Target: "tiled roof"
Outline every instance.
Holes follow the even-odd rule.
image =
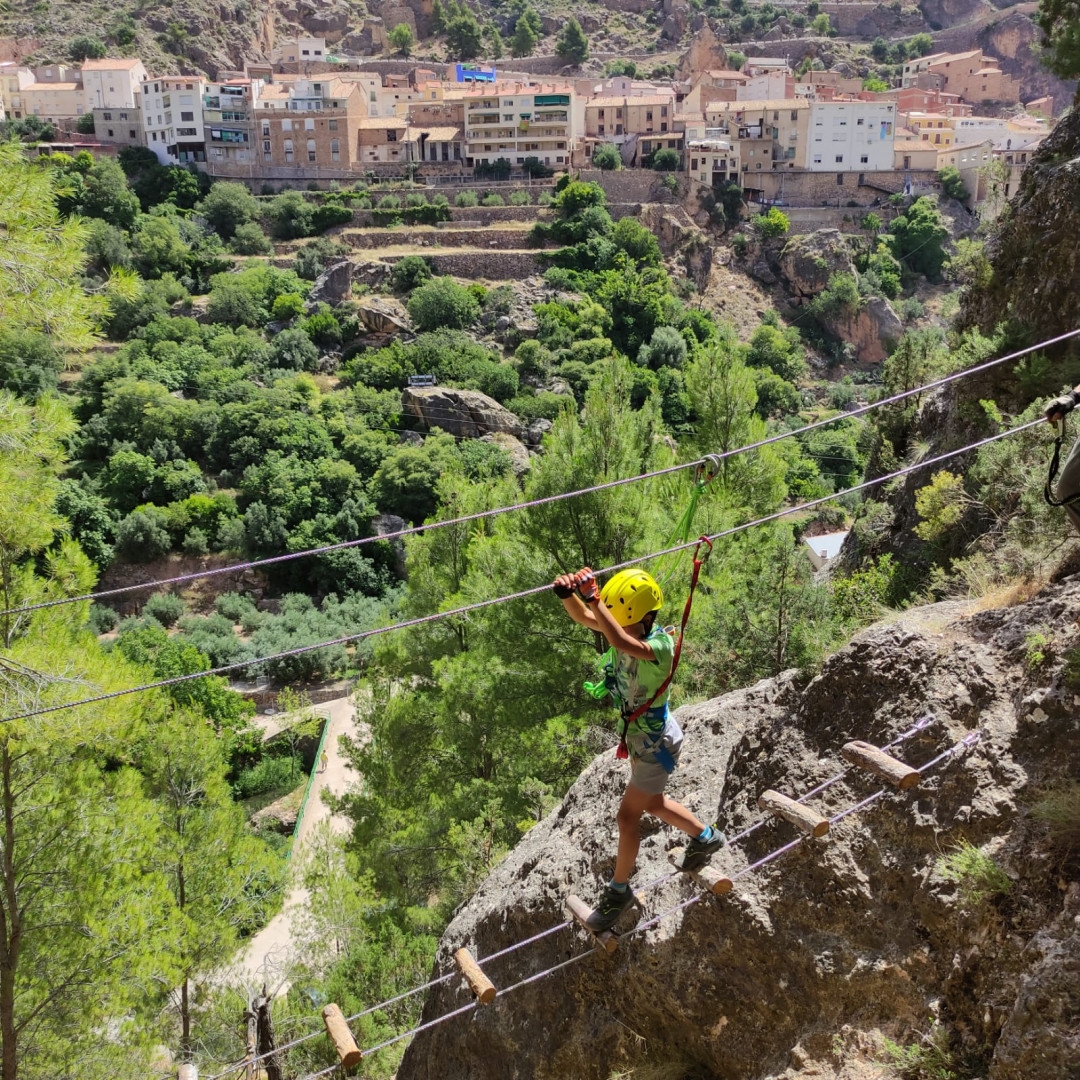
[[[141,64],[141,60],[135,56],[134,58],[118,58],[86,59],[81,66],[82,71],[91,71],[130,70]]]

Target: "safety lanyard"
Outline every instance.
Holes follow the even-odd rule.
[[[675,675],[680,659],[684,634],[690,615],[695,591],[697,586],[702,565],[712,550],[712,542],[705,536],[701,536],[694,551],[693,564],[689,593],[685,604],[679,631],[674,650],[671,671],[651,698],[622,720],[619,745],[616,754],[618,759],[626,759],[628,755],[626,737],[629,727],[648,711],[667,689]],[[707,546],[706,554],[699,558],[699,553],[703,544]]]
[[[709,483],[716,477],[722,466],[722,459],[717,455],[710,455],[705,456],[697,465],[693,479],[693,487],[689,503],[668,541],[667,547],[675,547],[689,541],[692,534],[694,520],[699,502]],[[677,572],[685,551],[680,551],[675,556],[674,561],[666,573],[657,577],[662,586]]]
[[[1060,507],[1070,505],[1080,500],[1080,491],[1061,500],[1054,499],[1053,490],[1059,467],[1061,451],[1066,431],[1066,421],[1063,416],[1057,423],[1057,435],[1055,439],[1048,477],[1043,490],[1045,500],[1051,507]]]

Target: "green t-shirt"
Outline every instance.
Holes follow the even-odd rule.
[[[651,699],[670,673],[674,657],[675,640],[669,629],[656,627],[644,640],[651,648],[655,657],[653,661],[640,660],[616,650],[615,683],[614,692],[624,716],[628,716]],[[670,684],[646,712],[628,728],[628,734],[655,733],[663,729],[665,707],[670,693]]]

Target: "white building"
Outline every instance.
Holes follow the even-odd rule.
[[[736,101],[756,101],[789,99],[795,96],[795,86],[794,77],[786,68],[767,70],[749,77],[746,82],[739,84],[736,88]]]
[[[158,76],[146,79],[142,84],[140,97],[143,143],[154,152],[161,164],[166,165],[205,161],[205,137],[203,115],[203,95],[206,83],[202,76]]]
[[[465,112],[466,165],[489,164],[502,159],[508,160],[512,167],[522,166],[526,158],[537,158],[541,164],[554,168],[570,166],[575,149],[583,143],[585,132],[585,103],[568,85],[504,85],[472,89],[464,95]]]
[[[137,58],[86,59],[81,68],[83,89],[87,110],[106,109],[133,109],[139,102],[140,86],[148,75],[141,60]]]
[[[271,63],[302,63],[314,61],[324,61],[328,55],[325,38],[302,36],[292,40],[286,41],[271,51]]]
[[[833,533],[804,538],[803,542],[807,549],[811,563],[815,570],[821,570],[830,560],[835,559],[839,554],[848,533],[848,531]]]
[[[814,101],[810,102],[808,170],[812,171],[833,172],[856,171],[860,172],[889,171],[893,170],[896,105],[891,102],[870,102],[858,100]]]
[[[1049,134],[1049,126],[1041,121],[1028,117],[1010,119],[997,117],[978,116],[954,117],[952,123],[956,143],[967,143],[988,138],[996,144],[1015,140],[1014,145],[1028,144],[1033,139],[1040,139]]]

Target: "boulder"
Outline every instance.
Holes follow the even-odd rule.
[[[787,243],[779,255],[779,267],[783,276],[797,296],[813,296],[823,291],[832,275],[836,273],[856,273],[850,250],[842,233],[836,229],[823,229],[807,235],[794,236]]]
[[[680,41],[689,28],[691,9],[685,5],[678,5],[673,8],[665,18],[662,30],[662,36],[668,40],[674,42]]]
[[[696,73],[713,69],[722,70],[728,68],[727,53],[711,26],[707,21],[700,31],[695,33],[688,50],[680,60],[676,75],[681,79],[688,79]]]
[[[778,279],[770,267],[767,261],[763,259],[752,264],[749,269],[749,272],[752,277],[766,285],[773,285],[777,283]]]
[[[575,926],[560,929],[484,967],[501,992],[496,1002],[423,1031],[411,1041],[397,1070],[398,1080],[600,1080],[665,1067],[664,1075],[770,1080],[877,1077],[882,1034],[904,1044],[920,1044],[936,1016],[946,1023],[952,1049],[979,1056],[971,1074],[990,1080],[1074,1080],[1080,1073],[1076,1019],[1080,1014],[1080,898],[1074,872],[1051,853],[1028,808],[1050,788],[1080,773],[1080,726],[1072,693],[1062,684],[1063,653],[1035,674],[1025,664],[1025,642],[1035,629],[1057,640],[1074,640],[1080,578],[1047,587],[1025,604],[988,611],[956,602],[909,610],[867,630],[826,660],[814,678],[792,671],[674,713],[686,737],[669,793],[705,821],[716,821],[730,838],[755,825],[755,831],[713,857],[713,868],[736,879],[730,894],[714,899],[683,875],[672,874],[667,854],[683,842],[676,830],[647,816],[633,882],[641,894],[618,928],[630,930],[638,918],[650,921],[608,955]],[[481,959],[564,923],[563,901],[571,891],[592,903],[611,874],[626,767],[609,748],[580,774],[559,807],[532,828],[456,913],[439,946],[432,976],[454,971],[452,952],[464,946]],[[991,857],[1010,877],[1010,893],[969,911],[939,861],[963,839]],[[810,805],[833,816],[881,793],[872,806],[833,822],[827,837],[799,842],[795,827],[758,811],[757,799],[767,787],[798,796],[840,774]],[[856,738],[881,747],[903,733],[909,736],[890,753],[925,770],[918,787],[902,793],[845,764],[840,748]],[[471,1000],[456,976],[429,991],[421,1021],[431,1022]],[[792,848],[764,866],[751,866],[787,844]]]
[[[349,8],[343,7],[316,11],[304,11],[301,15],[300,23],[307,32],[313,35],[323,37],[329,42],[339,41],[353,19]]]
[[[545,418],[537,418],[530,422],[526,431],[525,438],[526,443],[532,448],[537,448],[541,445],[543,436],[553,428],[553,422]]]
[[[406,411],[416,418],[428,429],[437,428],[459,437],[475,438],[500,432],[508,433],[518,439],[524,435],[524,428],[518,417],[488,396],[477,391],[437,387],[410,387],[403,390],[403,405]]]
[[[400,532],[408,527],[408,522],[403,518],[397,515],[382,513],[372,518],[370,524],[370,534],[378,536],[383,536]],[[406,570],[404,539],[399,537],[388,542],[394,552],[395,571],[404,578]]]
[[[321,301],[335,307],[351,297],[352,287],[353,266],[350,260],[344,259],[327,267],[314,282],[307,300],[307,308],[312,309]]]
[[[512,435],[501,431],[491,435],[483,436],[480,441],[486,442],[499,447],[509,455],[514,476],[519,478],[531,468],[531,461],[528,449],[522,441]]]
[[[406,313],[400,305],[396,305],[387,298],[368,297],[358,307],[358,315],[365,328],[374,333],[383,334],[410,333],[411,329]]]
[[[845,309],[835,315],[823,317],[822,322],[830,333],[855,347],[857,362],[866,364],[884,362],[903,333],[902,323],[886,298],[874,297],[863,301],[856,311]]]

